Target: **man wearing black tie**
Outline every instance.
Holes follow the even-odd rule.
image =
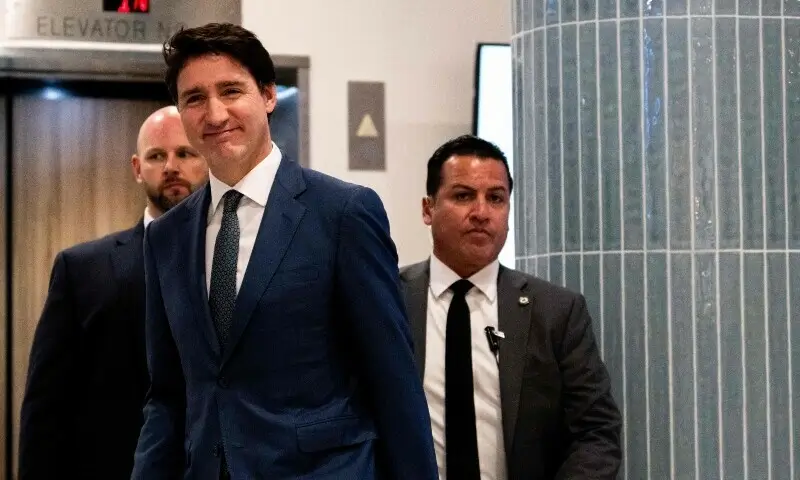
[[[402,269],[406,304],[414,338],[416,356],[429,406],[440,480],[615,479],[620,466],[620,415],[611,394],[608,374],[596,346],[583,296],[499,264],[498,257],[508,233],[509,199],[513,184],[504,154],[493,144],[472,136],[463,136],[443,144],[428,161],[427,194],[422,203],[423,221],[432,228],[433,254],[429,260]]]

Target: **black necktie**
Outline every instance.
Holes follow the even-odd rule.
[[[473,371],[472,373],[470,314],[465,295],[474,285],[467,280],[461,279],[449,287],[454,292],[447,316],[445,356],[445,419],[446,441],[446,467],[448,480],[480,480],[473,385]]]
[[[238,218],[236,213],[242,194],[234,190],[229,190],[223,197],[224,204],[223,213],[220,229],[215,242],[209,296],[209,305],[221,348],[225,347],[231,326],[236,296],[236,277],[240,232]]]

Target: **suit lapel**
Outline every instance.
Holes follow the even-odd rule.
[[[224,352],[223,363],[229,358],[248,323],[257,304],[267,288],[287,251],[301,220],[307,208],[294,198],[306,188],[300,167],[295,162],[283,159],[279,167],[269,195],[252,254],[236,300],[229,340]]]
[[[206,286],[206,263],[205,254],[208,211],[211,200],[210,184],[207,184],[200,193],[186,201],[186,220],[189,224],[187,229],[177,235],[189,235],[179,244],[189,245],[189,255],[187,268],[181,270],[185,273],[185,281],[190,293],[192,306],[195,310],[195,317],[201,322],[200,327],[216,355],[220,355],[220,346],[208,303],[208,294]]]
[[[498,303],[499,329],[505,336],[501,344],[499,369],[504,439],[507,455],[511,455],[515,427],[518,415],[523,372],[530,329],[532,301],[525,276],[501,266],[498,277]],[[415,345],[415,356],[421,377],[424,378],[424,373],[427,319],[427,293],[430,277],[429,260],[409,267],[403,276],[405,280],[406,305]]]
[[[405,286],[406,304],[414,345],[415,358],[421,378],[424,378],[424,370],[426,350],[427,306],[429,279],[429,262],[425,261],[414,266],[407,274],[407,280]]]
[[[144,283],[143,245],[144,225],[143,220],[140,220],[134,228],[127,231],[118,236],[116,242],[116,248],[109,252],[112,269],[116,280],[115,285],[129,285],[132,279],[137,281],[140,279],[143,287]]]
[[[498,279],[498,302],[499,330],[504,333],[505,337],[502,341],[500,349],[500,379],[501,401],[505,449],[508,456],[513,451],[512,444],[516,422],[518,415],[520,394],[530,328],[532,299],[527,291],[527,282],[524,276],[501,266]]]
[[[114,308],[118,311],[128,313],[119,317],[119,321],[125,321],[128,325],[116,327],[134,335],[134,350],[141,361],[134,362],[137,368],[138,375],[136,379],[140,388],[145,388],[149,379],[149,374],[147,370],[145,339],[145,278],[143,254],[144,221],[140,220],[134,228],[125,232],[117,237],[115,248],[109,252],[114,281],[108,285],[120,294],[110,297],[117,299]]]

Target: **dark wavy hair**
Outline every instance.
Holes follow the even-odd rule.
[[[173,101],[178,102],[177,79],[185,64],[191,59],[210,54],[220,54],[229,56],[249,71],[260,90],[276,82],[275,68],[271,56],[254,33],[240,26],[229,23],[210,23],[199,27],[181,29],[164,43],[163,54],[166,64],[165,82]]]

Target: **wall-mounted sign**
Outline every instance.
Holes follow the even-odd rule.
[[[384,114],[385,98],[385,90],[383,82],[367,82],[349,81],[348,86],[348,118],[349,140],[349,169],[354,170],[371,170],[382,171],[386,169],[385,148],[385,118]]]
[[[241,0],[35,0],[6,0],[4,40],[33,40],[84,41],[114,43],[124,43],[161,44],[180,28],[197,26],[212,22],[222,22],[241,23]]]

